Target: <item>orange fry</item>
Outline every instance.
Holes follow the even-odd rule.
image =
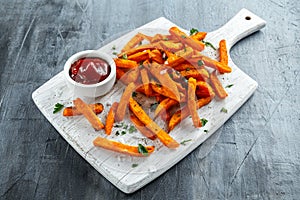
[[[133,60],[129,60],[118,58],[114,58],[115,63],[117,68],[121,68],[130,69],[138,67],[138,63],[137,62]]]
[[[194,49],[194,50],[201,51],[205,48],[205,44],[202,42],[192,38],[192,37],[187,36],[187,35],[176,27],[173,27],[169,29],[170,34],[176,37],[183,43],[186,44]]]
[[[195,79],[204,81],[208,79],[209,78],[209,74],[207,70],[205,68],[197,69],[191,69],[187,68],[186,70],[182,71],[180,71],[180,74],[185,77],[188,78],[193,77],[191,78],[195,78]]]
[[[152,140],[156,139],[156,135],[145,126],[133,113],[130,115],[130,119],[132,123],[133,123],[137,130],[139,130],[143,135]]]
[[[131,97],[133,92],[135,91],[136,87],[135,83],[132,82],[128,84],[123,93],[118,106],[117,109],[115,117],[115,121],[118,122],[123,120],[125,116],[126,110],[129,100]]]
[[[133,37],[131,39],[124,47],[122,50],[122,52],[129,50],[133,48],[138,44],[144,39],[144,35],[139,33],[137,34]]]
[[[197,112],[196,97],[195,93],[196,87],[196,79],[192,78],[189,78],[188,81],[188,100],[187,104],[189,109],[190,115],[191,113],[193,123],[195,127],[200,127],[202,126],[200,118]]]
[[[197,54],[198,55],[189,59],[190,62],[194,64],[197,64],[199,60],[202,60],[204,62],[205,66],[207,66],[217,70],[221,73],[229,73],[233,70],[229,66],[225,64],[212,59],[206,56]]]
[[[122,153],[133,156],[144,157],[142,156],[147,156],[153,152],[155,148],[154,146],[147,146],[145,147],[149,153],[145,154],[140,153],[138,149],[139,149],[138,146],[132,146],[124,144],[119,142],[106,139],[98,136],[93,142],[94,146],[101,147],[105,149],[110,150],[117,152]]]
[[[204,39],[206,37],[207,33],[205,32],[197,32],[197,33],[191,36],[190,37],[196,40],[200,41]]]
[[[118,103],[116,102],[114,102],[111,107],[107,116],[105,127],[104,130],[105,128],[105,133],[108,135],[110,135],[112,130],[115,119],[115,113],[118,106]]]
[[[148,52],[144,52],[145,51],[141,52],[138,52],[129,56],[128,55],[128,60],[131,60],[139,63],[139,62],[149,59],[149,55]]]
[[[150,72],[154,77],[156,77],[163,86],[168,88],[169,90],[173,92],[178,101],[180,100],[180,95],[177,87],[175,82],[174,82],[166,71],[165,72],[160,69],[162,69],[160,64],[153,62],[152,65],[145,65],[145,66]]]
[[[177,102],[179,101],[176,101],[170,98],[165,98],[165,99],[161,101],[155,110],[154,115],[154,117],[156,117],[162,112],[167,110],[173,106],[179,103]]]
[[[157,49],[153,49],[155,50],[149,51],[149,55],[150,59],[160,64],[163,64],[164,62],[164,60],[163,60],[161,52]]]
[[[82,115],[82,113],[78,111],[79,110],[75,107],[68,107],[64,108],[63,112],[63,116],[71,116]],[[92,109],[95,114],[100,114],[103,110],[104,108],[102,104],[100,103],[97,103],[93,104],[89,104],[88,106]]]
[[[162,48],[162,50],[166,51],[165,50],[169,51],[174,52],[181,50],[184,46],[183,44],[179,42],[180,43],[176,43],[173,41],[162,41],[158,44],[160,44]]]
[[[78,111],[82,113],[85,117],[91,124],[95,130],[99,130],[104,128],[104,126],[100,120],[90,107],[79,98],[78,98],[73,101],[73,102],[75,106],[78,110]]]
[[[152,50],[158,48],[159,43],[157,42],[158,43],[154,43],[141,45],[135,48],[130,49],[119,54],[118,55],[119,58],[123,58],[121,57],[126,54],[128,56],[129,56],[138,52],[141,52],[145,50],[149,50],[147,49]]]
[[[141,76],[141,78],[143,83],[145,94],[145,95],[149,97],[152,92],[152,89],[150,85],[149,84],[149,79],[147,70],[144,68],[140,70]]]
[[[168,129],[169,132],[174,129],[177,124],[178,124],[184,119],[190,115],[189,111],[188,106],[186,106],[181,109],[183,110],[179,110],[174,113],[171,118],[169,122]],[[208,104],[211,100],[210,96],[205,98],[199,99],[197,102],[197,109],[199,109],[204,106]]]
[[[151,119],[139,105],[133,98],[130,98],[129,103],[130,108],[131,110],[148,129],[152,131],[163,144],[169,148],[177,148],[179,145],[173,138],[160,127],[153,121]]]
[[[223,87],[216,74],[216,71],[215,71],[211,73],[210,78],[211,83],[213,88],[215,91],[215,92],[219,98],[223,99],[227,97],[228,95],[224,88]]]
[[[138,79],[139,73],[139,69],[138,67],[136,68],[131,70],[123,74],[123,75],[120,80],[125,84],[127,85],[132,82],[134,82]]]
[[[226,43],[226,39],[225,41],[224,39],[220,41],[219,44],[219,48],[220,62],[226,65],[228,65],[228,57]]]
[[[202,81],[197,81],[196,86],[197,84],[196,93],[197,97],[200,98],[211,97],[213,99],[215,95],[215,94],[213,90],[210,85],[206,82]]]

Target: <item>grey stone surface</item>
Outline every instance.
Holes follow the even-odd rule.
[[[1,0],[0,13],[0,188],[0,199],[300,199],[300,80],[299,76],[300,46],[300,2],[295,0],[244,1],[240,0],[224,1],[177,1],[167,2],[154,0],[150,1],[88,1],[30,0],[26,1],[16,0],[7,1]],[[39,111],[31,99],[31,92],[62,70],[64,63],[69,56],[80,50],[100,48],[103,43],[113,39],[116,35],[133,29],[161,16],[165,17],[182,27],[188,29],[195,27],[205,31],[211,31],[221,26],[242,8],[247,8],[267,21],[267,26],[262,30],[239,42],[231,51],[232,58],[237,65],[259,83],[259,88],[255,93],[218,132],[215,146],[205,158],[201,146],[164,174],[146,186],[131,195],[126,195],[114,187],[71,148]]]

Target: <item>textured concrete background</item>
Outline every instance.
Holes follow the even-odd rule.
[[[157,199],[300,199],[300,83],[299,79],[300,43],[300,0],[270,0],[266,1],[256,0],[249,1],[235,0],[225,2],[221,0],[211,1],[194,0],[165,2],[156,0],[148,1],[102,1],[16,0],[7,1],[1,0],[0,13],[0,139],[0,199]],[[64,63],[69,56],[81,50],[98,48],[116,35],[133,29],[161,16],[165,17],[182,27],[188,29],[195,27],[205,31],[215,30],[237,13],[242,8],[247,8],[267,21],[267,26],[262,30],[239,42],[231,51],[232,58],[239,67],[259,83],[258,90],[217,133],[216,145],[208,155],[203,158],[201,147],[197,149],[170,170],[134,194],[127,195],[119,191],[95,170],[68,145],[39,111],[31,99],[31,92],[62,70]]]

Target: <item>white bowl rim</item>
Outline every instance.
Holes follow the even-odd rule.
[[[68,81],[72,84],[76,86],[79,86],[85,88],[93,88],[104,85],[105,84],[113,79],[116,73],[116,66],[114,61],[113,58],[106,53],[98,51],[99,50],[83,50],[85,51],[81,51],[74,54],[67,60],[64,66],[64,73],[67,80]],[[102,81],[95,84],[83,84],[75,81],[70,77],[69,72],[71,65],[76,61],[84,57],[96,57],[100,58],[104,60],[110,65],[111,71],[108,77]]]

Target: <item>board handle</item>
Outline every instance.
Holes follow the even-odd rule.
[[[217,30],[211,33],[213,35],[218,38],[218,40],[224,39],[228,42],[227,43],[228,50],[236,43],[240,40],[257,31],[261,29],[266,26],[266,21],[262,19],[248,10],[244,8],[238,12],[234,17],[227,22],[227,23]]]

